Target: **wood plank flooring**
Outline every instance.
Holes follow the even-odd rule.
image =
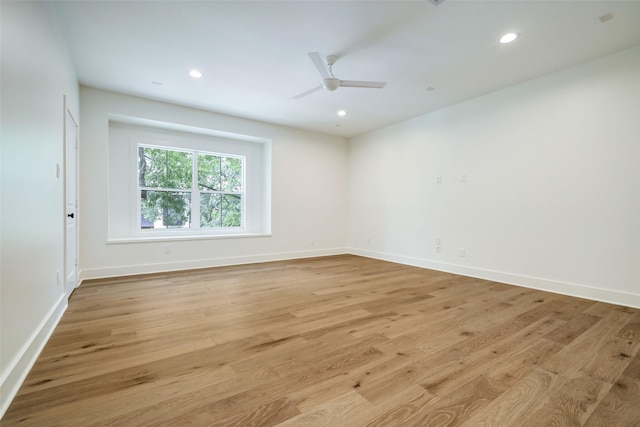
[[[71,297],[69,308],[2,421],[2,426],[549,426],[640,426],[640,310],[347,255],[86,282]]]

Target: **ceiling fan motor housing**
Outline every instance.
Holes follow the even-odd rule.
[[[325,89],[329,91],[333,91],[337,89],[340,85],[340,80],[336,78],[327,78],[322,80],[322,85]]]

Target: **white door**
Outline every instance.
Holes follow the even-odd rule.
[[[78,233],[77,228],[78,220],[77,216],[78,212],[77,207],[77,182],[78,140],[78,125],[68,108],[66,108],[65,123],[65,203],[66,207],[65,260],[65,293],[70,294],[77,286]]]

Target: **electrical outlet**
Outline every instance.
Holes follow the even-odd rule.
[[[62,284],[62,276],[60,271],[57,271],[56,274],[56,283],[57,287],[60,287]]]
[[[466,249],[464,248],[460,248],[459,252],[459,256],[462,257],[466,257]]]
[[[166,254],[170,254],[172,250],[171,245],[167,244],[165,245],[164,246],[164,253]]]
[[[435,241],[436,247],[436,253],[441,253],[441,238],[437,238]]]

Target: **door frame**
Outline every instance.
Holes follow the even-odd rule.
[[[75,289],[79,286],[78,273],[79,233],[79,206],[78,202],[79,196],[79,126],[78,122],[67,103],[67,96],[64,94],[64,118],[63,122],[64,134],[63,167],[63,211],[64,233],[64,265],[63,272],[64,290],[67,299]],[[68,265],[69,249],[67,216],[68,212],[68,190],[69,180],[74,181],[70,184],[75,186],[74,218],[75,224],[75,252],[71,255],[75,258],[74,262],[75,268],[75,286],[68,286],[67,279],[69,272],[67,267]],[[75,150],[75,176],[69,177],[68,153],[69,148],[68,138],[73,131],[74,143],[75,146],[71,149]],[[69,118],[73,124],[72,129],[68,125]]]

